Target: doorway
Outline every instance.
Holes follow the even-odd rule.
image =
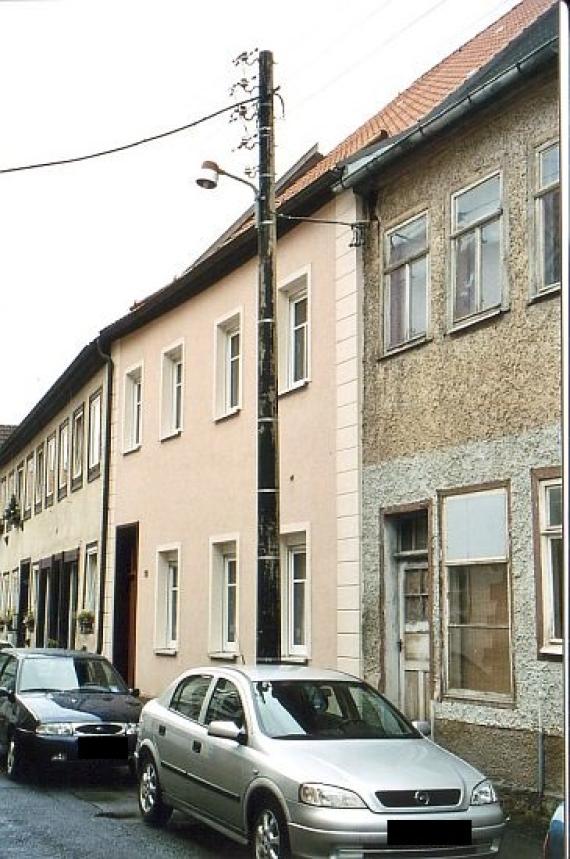
[[[113,644],[113,663],[131,688],[135,686],[136,639],[136,619],[139,525],[135,524],[118,527],[116,531]]]

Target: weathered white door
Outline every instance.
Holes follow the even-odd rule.
[[[411,720],[420,720],[429,719],[429,702],[430,646],[428,568],[427,561],[411,559],[399,562],[399,610],[400,626],[399,645],[400,657],[400,708]]]

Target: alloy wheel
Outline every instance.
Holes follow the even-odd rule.
[[[255,831],[255,853],[256,859],[280,859],[281,855],[280,848],[280,831],[279,822],[274,812],[270,809],[266,808],[258,815]]]
[[[156,770],[153,762],[147,760],[144,765],[141,773],[139,791],[141,808],[145,814],[150,814],[156,804],[158,788],[158,780]]]

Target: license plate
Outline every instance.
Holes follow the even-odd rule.
[[[78,758],[83,760],[102,759],[128,759],[128,740],[126,736],[119,737],[80,737],[78,741]]]
[[[388,820],[388,846],[415,846],[434,847],[467,846],[472,844],[472,822],[467,820],[430,820],[426,821],[410,820]]]

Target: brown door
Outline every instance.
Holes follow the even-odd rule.
[[[138,523],[117,528],[116,536],[115,591],[113,650],[113,662],[130,687],[135,685],[136,663],[137,577],[138,567]]]

